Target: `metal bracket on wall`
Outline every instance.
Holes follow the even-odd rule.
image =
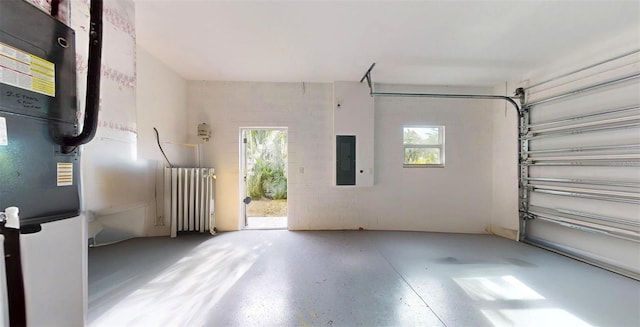
[[[366,72],[365,75],[361,78],[360,83],[361,83],[366,79],[371,93],[372,91],[372,83],[371,72],[374,67],[375,67],[376,63],[374,62],[369,68]]]

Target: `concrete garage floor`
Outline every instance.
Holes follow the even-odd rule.
[[[494,236],[411,232],[345,231],[294,232],[283,230],[249,230],[215,235],[182,235],[177,238],[141,238],[89,250],[89,311],[87,321],[91,326],[506,326],[640,326],[640,283],[635,281],[547,251]]]

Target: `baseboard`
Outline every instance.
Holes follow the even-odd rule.
[[[499,226],[493,225],[491,225],[491,233],[498,236],[516,241],[518,241],[518,234],[519,234],[517,230],[510,229]]]

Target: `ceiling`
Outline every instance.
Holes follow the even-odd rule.
[[[292,1],[284,2],[268,1],[248,2],[244,1],[136,0],[136,24],[138,44],[188,80],[204,80],[292,82],[327,82],[339,80],[358,81],[373,62],[377,64],[372,74],[375,82],[441,85],[476,85],[493,86],[518,77],[525,73],[630,30],[638,35],[636,48],[640,47],[640,1],[617,2],[609,1],[588,2],[496,1],[432,1],[410,2],[388,1],[379,2],[361,1]]]

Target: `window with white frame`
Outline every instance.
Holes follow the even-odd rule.
[[[445,157],[444,126],[404,126],[403,131],[404,167],[444,167]]]

